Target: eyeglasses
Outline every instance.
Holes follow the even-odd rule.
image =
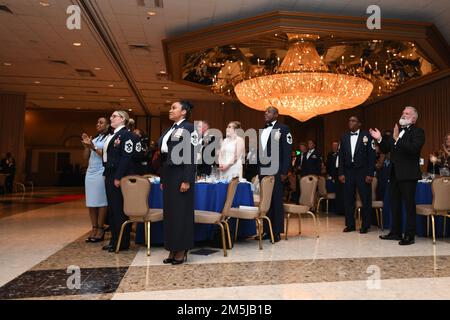
[[[110,118],[114,118],[119,117],[124,118],[120,115],[112,114]]]

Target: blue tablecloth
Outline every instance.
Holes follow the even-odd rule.
[[[418,182],[416,190],[416,204],[432,204],[432,192],[430,183],[426,183]],[[386,189],[384,200],[383,217],[383,223],[384,227],[390,229],[391,219],[390,197],[389,190],[389,185]],[[416,220],[416,231],[418,236],[426,236],[426,217],[421,215],[417,215]],[[443,217],[435,217],[436,233],[436,237],[443,237]],[[406,212],[403,207],[403,232],[405,227]],[[446,230],[446,237],[449,233],[448,227]],[[431,218],[430,220],[430,237],[431,235]]]
[[[195,209],[200,210],[214,211],[220,213],[225,202],[228,184],[224,183],[217,183],[213,184],[205,183],[195,183]],[[232,207],[240,207],[238,205],[253,206],[253,196],[250,183],[239,183],[236,192],[233,202]],[[159,183],[152,183],[149,199],[149,206],[152,208],[162,208],[163,204],[163,195]],[[195,241],[204,241],[211,240],[215,226],[209,225],[195,224]],[[247,221],[241,220],[239,224],[238,237],[247,237],[256,234],[256,229],[254,221]],[[151,244],[163,244],[163,222],[151,223]],[[143,223],[138,223],[136,234],[136,243],[140,244],[144,244],[144,230]],[[234,234],[234,220],[230,225],[231,233]]]

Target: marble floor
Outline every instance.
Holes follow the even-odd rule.
[[[177,266],[165,265],[161,262],[168,254],[160,245],[152,247],[151,257],[147,257],[145,247],[133,244],[129,250],[115,254],[101,250],[103,243],[85,243],[84,239],[90,228],[89,219],[83,200],[59,201],[57,195],[82,195],[83,189],[61,188],[57,190],[38,190],[24,198],[18,197],[0,197],[0,299],[23,299],[138,300],[142,299],[161,300],[192,300],[215,299],[238,300],[341,299],[358,300],[381,299],[448,299],[450,295],[450,239],[439,239],[434,247],[430,238],[416,238],[416,244],[409,246],[399,246],[396,241],[382,241],[377,238],[382,232],[374,226],[368,234],[342,233],[345,221],[341,216],[321,214],[319,221],[320,237],[316,237],[311,218],[302,218],[302,234],[298,236],[298,221],[293,218],[290,223],[289,239],[273,244],[266,240],[262,251],[258,249],[258,242],[252,239],[238,240],[225,258],[219,248],[210,248],[208,243],[198,243],[196,248],[190,251],[187,263]],[[39,201],[51,198],[56,201]]]

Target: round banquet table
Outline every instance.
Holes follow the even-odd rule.
[[[418,182],[416,189],[416,204],[432,204],[432,196],[431,183]],[[383,216],[383,222],[384,228],[390,229],[391,221],[391,214],[390,201],[389,186],[387,186],[384,199]],[[427,221],[426,216],[417,215],[416,220],[416,232],[418,236],[426,237],[426,229]],[[443,228],[444,218],[440,216],[435,217],[436,237],[443,237]],[[403,209],[403,232],[404,232],[406,217],[406,212],[404,207]],[[450,235],[449,234],[449,228],[446,228],[446,236]],[[431,218],[430,220],[430,237],[431,235]]]
[[[201,210],[212,211],[221,213],[226,199],[228,183],[195,183],[195,210]],[[232,207],[239,207],[239,205],[254,206],[253,198],[253,194],[251,190],[251,184],[247,183],[239,183],[236,192],[233,202]],[[195,224],[195,242],[212,240],[213,232],[217,227],[213,225]],[[150,208],[162,208],[163,204],[163,191],[161,191],[159,183],[152,183],[149,198],[149,204]],[[256,227],[254,221],[244,220],[240,220],[238,234],[238,238],[248,237],[256,234]],[[151,224],[151,244],[163,244],[163,221]],[[138,244],[144,244],[144,228],[143,223],[138,223],[137,225],[135,242]],[[231,219],[230,227],[232,236],[234,235],[234,219]]]

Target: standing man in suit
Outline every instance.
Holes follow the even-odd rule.
[[[301,176],[312,175],[320,176],[321,175],[321,171],[322,161],[321,156],[316,149],[316,145],[315,141],[309,139],[307,143],[308,149],[306,156],[307,157],[303,159],[301,170]]]
[[[260,131],[260,150],[258,153],[259,180],[262,181],[263,176],[271,175],[275,175],[275,182],[273,190],[270,208],[267,214],[271,221],[273,227],[274,237],[274,241],[278,242],[281,238],[280,234],[284,232],[284,219],[283,196],[283,184],[286,180],[291,163],[291,155],[293,139],[288,126],[282,124],[277,121],[278,115],[278,109],[270,105],[266,110],[264,116],[266,124],[265,128]],[[270,239],[270,235],[268,231],[268,226],[264,224],[265,233],[263,236],[264,239]]]
[[[336,159],[337,161],[339,142],[337,141],[333,141],[332,144],[332,151],[328,153],[326,163],[326,167],[327,173],[334,181],[338,174],[336,164]]]
[[[361,234],[367,233],[371,224],[371,212],[372,208],[371,197],[371,184],[374,176],[376,155],[375,150],[375,144],[369,132],[360,129],[361,125],[359,118],[355,116],[351,116],[348,122],[349,132],[345,133],[341,139],[339,153],[339,181],[344,184],[344,197],[346,228],[342,231],[347,232],[355,231],[355,221],[354,217],[355,205],[355,193],[357,188],[359,192],[362,204],[362,223],[360,231]]]
[[[196,148],[196,153],[197,157],[196,161],[197,165],[197,176],[207,175],[206,176],[211,175],[213,166],[215,165],[215,161],[209,161],[211,160],[215,160],[215,149],[209,154],[207,154],[207,146],[215,142],[215,138],[212,134],[211,136],[208,131],[210,127],[209,123],[205,120],[201,120],[198,124],[199,143]]]
[[[406,106],[403,111],[399,123],[395,125],[391,138],[383,138],[380,132],[377,128],[369,130],[373,138],[377,140],[380,145],[381,151],[385,153],[390,152],[390,195],[392,219],[391,231],[386,235],[379,236],[382,240],[400,240],[399,245],[410,245],[414,243],[416,230],[416,207],[415,198],[417,182],[422,177],[419,163],[421,150],[425,142],[425,137],[424,130],[415,126],[418,116],[417,110],[411,106]],[[406,209],[406,228],[404,238],[402,235],[402,201]]]

